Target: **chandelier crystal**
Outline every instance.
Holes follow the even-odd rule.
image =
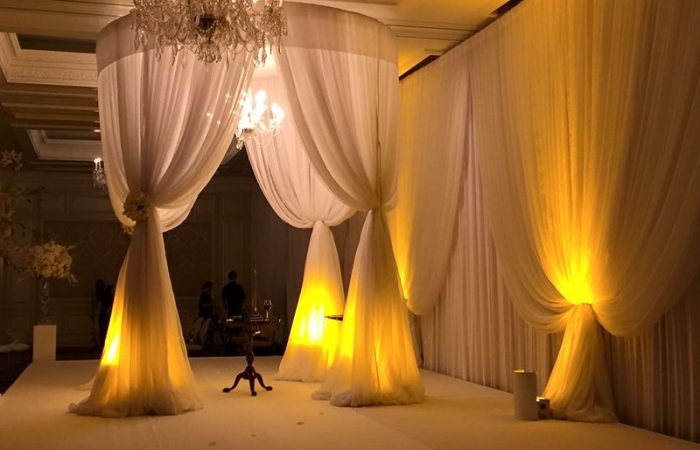
[[[102,190],[106,190],[106,181],[104,169],[104,165],[103,161],[100,157],[96,157],[93,161],[94,165],[92,176],[93,180],[93,186]]]
[[[281,37],[287,34],[286,18],[282,9],[283,0],[134,0],[133,13],[137,44],[143,45],[151,39],[155,45],[157,54],[161,55],[163,48],[172,47],[174,57],[181,49],[186,48],[196,54],[199,59],[207,63],[217,62],[244,51],[253,53],[256,64],[263,65],[271,46],[278,45]]]
[[[242,149],[246,141],[258,136],[275,136],[279,131],[284,118],[284,111],[278,104],[273,102],[268,108],[267,103],[267,92],[264,90],[258,90],[254,97],[251,89],[248,89],[241,101],[241,106],[240,118],[236,135],[237,142],[235,147],[239,150]]]

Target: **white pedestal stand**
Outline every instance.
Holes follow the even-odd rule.
[[[42,324],[40,325],[35,325],[33,331],[33,362],[52,362],[56,360],[56,337],[57,329],[55,324]]]

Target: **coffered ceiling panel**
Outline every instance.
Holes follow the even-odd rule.
[[[0,148],[20,148],[31,161],[91,161],[99,152],[99,120],[96,95],[97,76],[94,49],[96,36],[103,27],[113,20],[129,13],[133,6],[132,0],[0,0]],[[378,19],[391,28],[398,41],[400,73],[405,73],[451,48],[485,26],[497,17],[495,11],[507,3],[516,3],[520,0],[387,0],[299,0],[353,11]]]

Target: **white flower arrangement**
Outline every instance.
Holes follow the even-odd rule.
[[[0,184],[0,261],[13,267],[21,274],[30,274],[41,279],[66,279],[71,284],[75,284],[76,280],[72,273],[72,258],[69,252],[72,248],[52,242],[30,246],[25,243],[35,237],[35,232],[14,218],[15,211],[14,204],[18,201],[31,201],[30,195],[36,191],[27,191],[13,182],[11,177],[2,177],[0,181],[9,180]],[[0,171],[19,171],[23,165],[22,154],[13,150],[0,150]]]
[[[67,279],[72,285],[76,282],[75,278],[71,272],[73,260],[68,251],[74,247],[67,247],[51,241],[46,243],[30,247],[28,254],[28,269],[33,273],[35,277],[43,279]]]
[[[138,191],[136,192],[130,192],[125,201],[123,207],[124,207],[123,214],[136,222],[148,220],[151,210],[150,198],[142,191]]]

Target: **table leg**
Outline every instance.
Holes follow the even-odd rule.
[[[249,349],[246,356],[247,366],[242,372],[237,375],[233,384],[231,387],[223,388],[223,392],[227,393],[236,388],[241,379],[245,379],[249,381],[251,396],[256,396],[255,385],[256,380],[266,391],[271,391],[273,387],[265,385],[265,384],[261,374],[257,373],[253,365],[255,357],[253,350],[253,339],[254,333],[252,330],[249,334]]]

